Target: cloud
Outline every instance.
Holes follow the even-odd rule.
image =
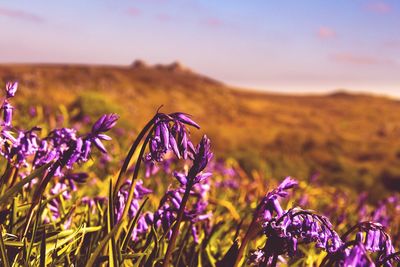
[[[218,28],[224,25],[224,23],[221,19],[214,17],[210,17],[208,18],[203,21],[204,25],[205,25],[211,28]]]
[[[317,37],[321,39],[332,39],[337,37],[337,34],[335,30],[331,28],[323,26],[319,28],[317,32]]]
[[[379,58],[374,56],[358,54],[348,53],[336,53],[331,56],[332,59],[337,62],[342,63],[354,65],[375,66],[393,66],[397,64],[392,60],[390,59]]]
[[[128,15],[133,16],[135,17],[140,15],[141,14],[141,10],[137,8],[133,7],[131,7],[127,9],[126,12]]]
[[[384,46],[391,49],[400,49],[400,39],[396,40],[391,40],[384,43]]]
[[[0,7],[0,16],[16,19],[33,22],[37,23],[41,23],[45,21],[44,18],[34,14],[20,10],[3,8]]]
[[[163,22],[167,22],[172,20],[172,17],[169,15],[165,13],[158,13],[160,14],[156,14],[155,18],[160,21]]]
[[[380,1],[381,2],[372,2],[366,5],[365,8],[367,11],[378,14],[385,14],[389,13],[393,10],[392,6],[384,2]]]

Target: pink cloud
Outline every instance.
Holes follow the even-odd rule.
[[[384,46],[388,48],[396,49],[400,49],[400,39],[398,40],[391,40],[384,43]]]
[[[162,22],[165,22],[173,20],[171,19],[173,18],[169,15],[164,13],[161,13],[156,15],[156,19]]]
[[[138,8],[130,7],[132,8],[128,8],[127,11],[126,11],[128,15],[133,16],[138,16],[142,13],[141,12]]]
[[[4,8],[0,8],[0,16],[2,16],[17,19],[33,22],[40,23],[44,22],[44,19],[41,17],[37,15],[20,10],[10,9]]]
[[[394,61],[393,60],[380,58],[368,55],[355,54],[351,53],[337,53],[332,55],[332,59],[337,62],[342,63],[354,65],[372,65],[391,66],[396,65]]]
[[[384,2],[380,1],[381,2],[372,2],[368,4],[365,6],[366,10],[367,10],[374,13],[379,14],[385,14],[389,13],[393,10],[392,6]]]
[[[331,28],[323,26],[319,28],[317,33],[317,37],[321,39],[332,39],[338,36],[335,30]]]
[[[217,28],[223,26],[224,24],[224,22],[220,19],[215,17],[211,17],[209,18],[205,20],[204,19],[204,24],[209,27],[213,28]]]

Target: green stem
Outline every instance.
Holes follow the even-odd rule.
[[[176,222],[174,226],[171,238],[168,245],[167,251],[164,258],[163,267],[168,267],[170,263],[173,251],[175,247],[176,240],[178,236],[179,232],[179,230],[186,204],[188,200],[192,186],[192,180],[189,176],[188,178],[188,182],[186,186],[185,192],[181,203]]]
[[[142,146],[136,162],[136,163],[133,176],[132,176],[130,188],[128,198],[125,205],[121,220],[125,218],[128,214],[131,204],[133,200],[135,185],[135,183],[134,183],[138,176],[143,155],[151,136],[151,132],[152,132],[154,128],[150,129],[150,133],[146,138]],[[116,196],[115,194],[114,197]]]
[[[157,116],[157,113],[145,126],[139,134],[132,145],[127,155],[119,173],[117,180],[115,185],[113,194],[116,196],[119,189],[122,183],[122,178],[125,173],[134,154],[138,146],[145,135],[146,133],[154,123],[155,120]]]
[[[234,266],[235,267],[239,266],[239,264],[242,258],[246,247],[248,243],[252,238],[254,234],[254,229],[257,228],[257,218],[258,217],[254,216],[248,228],[244,238],[243,239],[239,248],[238,252]]]

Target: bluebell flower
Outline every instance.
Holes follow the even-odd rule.
[[[7,82],[6,85],[6,97],[9,98],[14,97],[16,92],[18,88],[18,82]]]
[[[13,109],[14,109],[12,105],[6,100],[5,100],[1,108],[3,111],[3,125],[6,127],[11,127],[12,123]]]

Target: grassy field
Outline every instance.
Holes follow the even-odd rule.
[[[20,82],[19,96],[17,100],[17,120],[27,120],[28,116],[22,116],[33,108],[43,107],[44,112],[67,109],[78,118],[88,115],[94,118],[102,113],[113,112],[122,115],[118,125],[125,138],[118,138],[121,145],[125,147],[143,126],[146,118],[151,117],[162,104],[162,112],[178,111],[189,111],[202,127],[201,131],[194,133],[197,137],[206,132],[213,142],[213,149],[217,157],[228,155],[237,159],[248,173],[255,169],[261,170],[261,174],[267,177],[281,177],[289,175],[306,180],[314,174],[320,174],[320,180],[329,184],[348,186],[354,189],[371,191],[372,198],[381,198],[383,193],[393,190],[400,190],[400,102],[394,99],[365,95],[357,95],[340,92],[327,95],[303,96],[270,94],[232,88],[222,83],[187,70],[178,64],[151,66],[140,64],[130,66],[41,65],[0,65],[0,78],[4,81],[17,78]]]

